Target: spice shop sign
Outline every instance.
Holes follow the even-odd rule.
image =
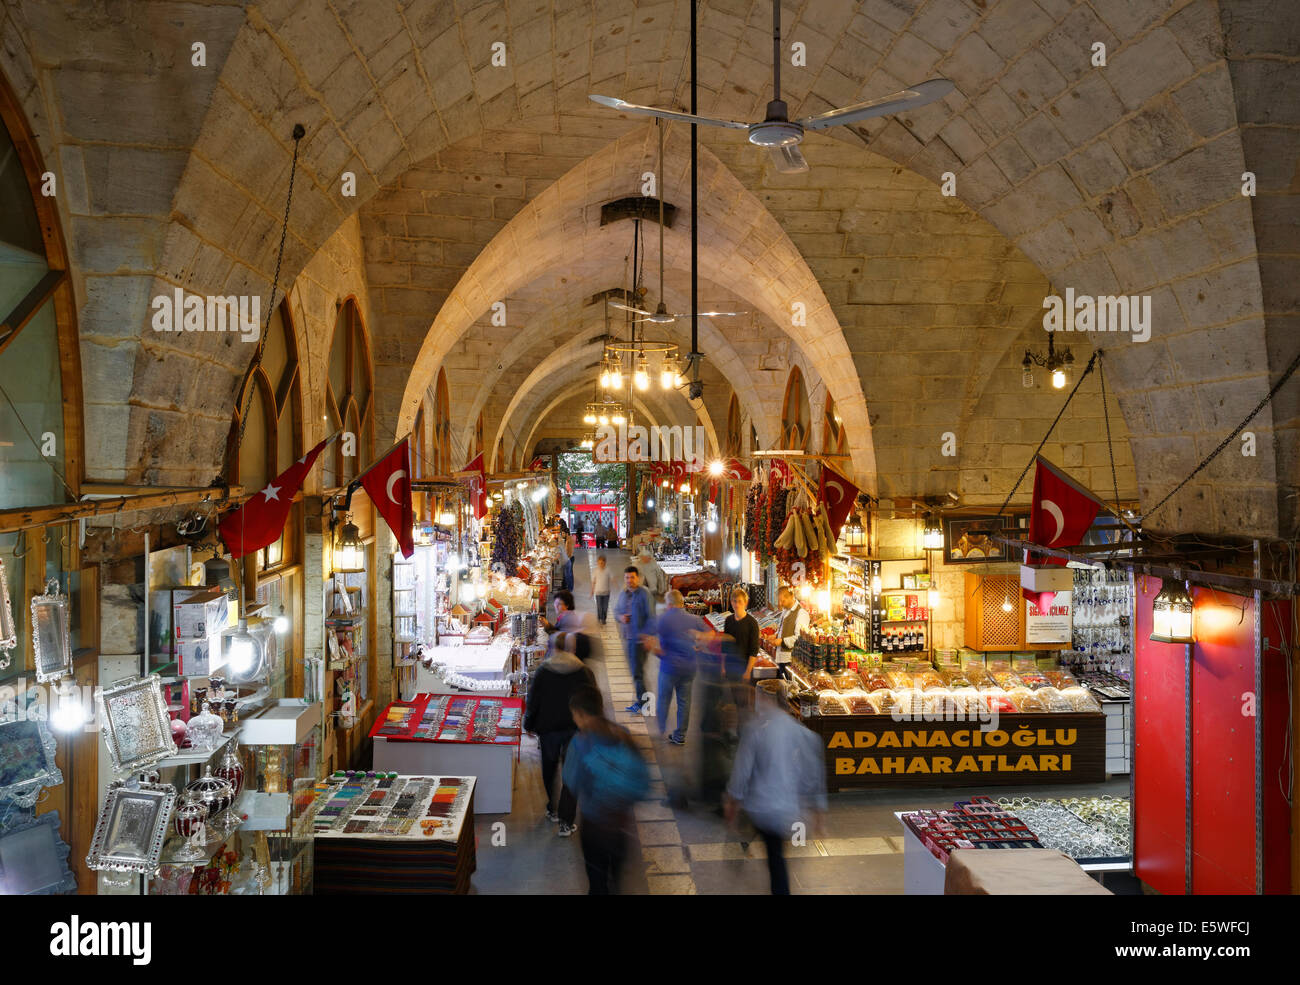
[[[895,722],[886,716],[863,716],[854,721],[820,722],[825,745],[828,781],[830,787],[907,785],[928,786],[1094,782],[1104,779],[1104,716],[1098,714],[1002,715],[997,728],[983,729],[964,722]]]

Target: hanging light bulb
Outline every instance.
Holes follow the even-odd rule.
[[[923,536],[923,545],[925,549],[930,550],[942,549],[943,543],[943,539],[942,530],[936,525],[930,525],[925,528]]]
[[[690,493],[691,489],[689,482],[683,482],[679,490],[682,493]]]
[[[603,411],[598,415],[598,422],[601,427],[605,427],[609,425],[610,421],[609,415]]]
[[[666,489],[670,487],[670,480],[666,478],[661,481],[661,487]]]
[[[731,570],[738,570],[740,566],[740,559],[737,553],[733,551],[727,558],[726,565]]]
[[[804,582],[800,587],[799,593],[801,598],[808,599],[812,593],[812,589],[810,583]]]
[[[599,386],[603,389],[609,389],[611,384],[611,374],[607,365],[603,365],[599,377]]]
[[[247,619],[240,618],[235,629],[229,630],[222,634],[222,651],[225,669],[234,676],[244,676],[254,669],[260,654],[260,647],[258,642],[247,629]]]
[[[1057,367],[1052,371],[1051,378],[1052,387],[1059,390],[1064,388],[1067,381],[1065,372],[1063,368]]]
[[[1032,370],[1032,360],[1029,352],[1027,350],[1022,361],[1022,386],[1027,389],[1032,388],[1034,384]]]
[[[613,425],[622,425],[626,423],[627,419],[621,404],[615,404],[610,414],[610,420]]]
[[[587,403],[586,410],[583,419],[583,423],[589,425],[593,425],[597,423],[597,415],[595,411],[595,405],[591,403]]]
[[[662,389],[667,390],[672,388],[674,384],[675,370],[673,365],[675,361],[671,356],[666,356],[661,368],[660,379],[660,384]]]
[[[664,510],[661,514],[661,518],[662,522],[666,525],[670,523],[672,519],[672,515],[670,511]]]
[[[67,678],[54,685],[49,721],[53,730],[64,733],[72,731],[82,726],[87,721],[87,709],[83,704],[77,687],[71,678]]]
[[[724,463],[720,460],[715,460],[710,463],[709,468],[710,475],[714,477],[718,477],[722,475],[724,470]]]
[[[643,353],[638,359],[635,366],[634,381],[636,388],[643,391],[649,388],[650,382],[648,360]]]
[[[940,600],[940,596],[937,590],[932,588],[928,592],[928,607],[933,610],[938,607]]]
[[[646,502],[647,508],[652,509],[654,508],[655,502],[653,498],[647,498]]]
[[[284,636],[288,631],[290,627],[290,621],[285,612],[283,605],[280,605],[278,614],[273,621],[273,628],[277,635]]]
[[[718,528],[718,525],[716,521],[712,519],[709,519],[706,524],[706,528],[707,532],[712,533],[716,532]]]
[[[1002,609],[1005,613],[1009,613],[1013,612],[1013,606],[1009,596],[1004,596],[1004,601],[1002,604]]]
[[[623,386],[623,379],[621,369],[621,359],[611,363],[609,388],[615,390],[620,390]]]

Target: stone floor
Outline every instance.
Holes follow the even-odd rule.
[[[593,669],[615,719],[636,734],[651,766],[653,799],[637,805],[635,830],[620,891],[635,894],[760,894],[769,891],[763,844],[741,841],[750,835],[729,829],[721,818],[692,804],[690,809],[671,808],[663,802],[668,790],[692,774],[697,722],[694,710],[687,745],[679,748],[660,740],[654,720],[622,711],[634,698],[630,673],[622,654],[611,612],[602,643],[603,654],[593,659]],[[933,788],[902,791],[846,791],[831,795],[823,831],[810,833],[807,846],[788,849],[792,892],[806,894],[901,894],[903,890],[902,832],[894,811],[949,807],[964,791]],[[524,736],[515,784],[513,810],[509,815],[480,815],[477,819],[478,869],[473,878],[474,891],[484,894],[585,894],[587,887],[578,838],[558,838],[555,825],[544,819],[545,805],[536,740]],[[1053,797],[1108,794],[1128,796],[1128,778],[1123,776],[1103,784],[993,789],[997,794]],[[575,598],[580,610],[594,610],[589,575],[597,550],[580,551],[575,562]],[[1119,894],[1141,891],[1133,878],[1108,876],[1106,885]],[[626,562],[626,553],[605,551],[616,584]],[[650,686],[657,678],[657,663],[652,657],[645,673]]]

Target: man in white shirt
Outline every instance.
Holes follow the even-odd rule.
[[[776,658],[779,670],[782,676],[789,680],[790,675],[788,666],[792,658],[793,649],[801,631],[810,627],[811,620],[808,611],[797,603],[793,589],[786,585],[778,591],[778,603],[781,607],[779,629],[781,641]]]

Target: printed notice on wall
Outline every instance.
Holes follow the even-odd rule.
[[[1026,643],[1031,644],[1059,644],[1070,645],[1072,641],[1071,616],[1072,606],[1070,592],[1059,592],[1055,596],[1046,611],[1042,611],[1031,601],[1026,601]]]

